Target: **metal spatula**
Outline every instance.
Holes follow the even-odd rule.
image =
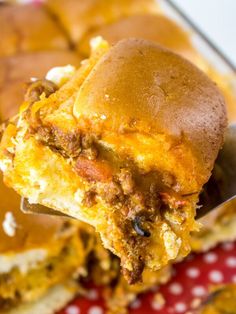
[[[61,216],[63,217],[74,218],[70,216],[61,212],[39,204],[33,204],[29,202],[27,198],[23,198],[22,196],[21,201],[20,208],[24,213],[35,214],[42,214],[46,215]]]
[[[210,211],[217,209],[217,211],[223,211],[232,206],[235,206],[235,213],[236,211],[236,124],[233,124],[228,127],[225,138],[225,142],[223,147],[219,154],[214,167],[211,178],[204,187],[203,192],[200,196],[200,204],[202,207],[198,210],[197,214],[197,218],[204,216]]]

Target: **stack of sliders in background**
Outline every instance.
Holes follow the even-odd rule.
[[[24,93],[31,78],[35,79],[39,77],[43,77],[51,67],[62,65],[73,64],[77,66],[80,64],[81,58],[78,54],[70,50],[70,42],[65,34],[44,7],[36,5],[19,5],[1,4],[0,9],[0,25],[1,31],[0,54],[0,117],[2,121],[13,116],[17,111],[24,98]]]
[[[0,190],[1,201],[0,220],[0,312],[10,314],[45,313],[43,314],[52,313],[60,309],[76,295],[79,289],[78,279],[82,274],[86,275],[86,263],[89,252],[81,238],[82,230],[76,221],[62,218],[51,217],[42,215],[25,215],[20,210],[20,198],[14,191],[9,189],[3,184],[1,175]]]
[[[196,51],[193,47],[188,34],[172,21],[162,15],[157,15],[158,9],[153,1],[142,1],[142,6],[136,6],[133,1],[120,2],[114,1],[109,2],[109,11],[104,1],[48,1],[44,5],[36,6],[1,5],[0,9],[1,21],[5,21],[3,17],[11,18],[12,23],[4,23],[2,30],[11,29],[1,42],[0,73],[0,104],[2,120],[11,117],[17,110],[23,99],[24,89],[23,83],[29,83],[31,77],[42,78],[51,67],[71,64],[78,66],[81,59],[80,55],[88,57],[88,41],[94,36],[102,35],[112,44],[123,38],[132,37],[138,37],[154,41],[169,48],[187,58],[206,72],[219,84],[226,96],[230,121],[235,121],[235,103],[230,89],[226,80],[209,67],[207,63]],[[94,240],[94,252],[91,254],[96,256],[97,263],[93,263],[92,271],[94,280],[98,283],[105,284],[110,291],[109,305],[114,309],[114,313],[122,313],[122,308],[134,299],[135,294],[146,290],[158,282],[165,282],[169,277],[170,273],[169,268],[165,268],[160,272],[145,271],[143,276],[144,282],[140,284],[129,286],[123,277],[119,275],[118,259],[111,256],[101,245],[91,228]],[[235,238],[235,215],[232,209],[225,213],[215,214],[212,224],[206,219],[208,223],[202,228],[200,233],[195,233],[191,240],[192,249],[200,251],[216,244],[220,241]],[[117,286],[111,290],[109,284],[114,277],[119,278]],[[154,27],[146,28],[146,18]],[[102,278],[98,275],[102,269],[104,274]],[[155,13],[155,15],[142,15],[145,13]],[[30,20],[31,28],[27,26]],[[55,30],[48,31],[51,27]],[[96,46],[96,39],[93,44]]]

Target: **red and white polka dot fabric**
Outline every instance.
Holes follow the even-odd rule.
[[[202,254],[189,256],[185,261],[174,266],[174,273],[171,281],[167,284],[159,288],[157,287],[151,292],[139,297],[130,307],[130,314],[173,314],[186,313],[191,314],[193,310],[199,302],[201,300],[207,297],[209,287],[223,283],[236,283],[236,243],[224,243],[212,251]],[[105,307],[99,289],[92,288],[89,293],[87,298],[78,298],[58,314],[101,314],[105,313]],[[160,296],[162,296],[162,302],[160,302]]]

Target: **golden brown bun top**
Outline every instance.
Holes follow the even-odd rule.
[[[59,218],[41,215],[23,214],[20,210],[20,197],[13,190],[8,188],[3,184],[2,175],[0,177],[0,197],[1,201],[0,210],[0,254],[13,251],[15,253],[23,251],[32,248],[37,248],[44,247],[51,244],[49,242],[56,238],[57,234],[61,229],[65,220]],[[4,231],[3,224],[7,212],[11,212],[17,225],[15,235],[12,237],[10,236]]]
[[[136,130],[153,135],[164,134],[178,143],[183,143],[191,150],[201,166],[204,173],[208,176],[223,141],[223,136],[226,125],[226,112],[224,100],[216,85],[202,72],[188,61],[166,49],[152,42],[138,39],[126,39],[121,41],[109,50],[97,63],[80,88],[74,108],[74,113],[78,118],[85,117],[94,124],[99,121],[105,129],[119,133],[121,125],[132,125]]]
[[[46,75],[47,71],[56,66],[64,66],[68,64],[79,66],[81,59],[81,57],[74,53],[69,51],[57,50],[59,51],[44,51],[40,52],[19,54],[15,56],[0,58],[0,120],[4,120],[16,114],[19,107],[23,101],[25,91],[26,83],[30,82],[30,77],[42,78]]]
[[[90,39],[97,36],[101,36],[111,44],[114,44],[125,38],[139,38],[153,41],[178,53],[187,58],[193,62],[199,58],[190,41],[188,34],[175,23],[163,15],[159,14],[153,15],[149,14],[139,15],[124,18],[111,24],[102,26],[96,30],[91,31],[78,45],[79,50],[85,55],[88,55],[90,50],[89,45]]]
[[[42,6],[36,5],[5,5],[0,5],[0,27],[1,31],[0,48],[0,56],[5,56],[12,55],[19,52],[31,52],[40,50],[55,49],[63,49],[68,48],[69,44],[59,26],[50,16]]]
[[[155,0],[81,0],[47,0],[45,3],[54,15],[57,16],[64,27],[70,35],[71,39],[76,43],[89,31],[103,25],[117,20],[123,17],[138,14],[158,11],[157,4]]]

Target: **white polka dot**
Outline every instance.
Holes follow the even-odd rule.
[[[176,303],[175,306],[176,313],[181,313],[186,312],[186,310],[187,308],[185,303],[179,302],[180,303]]]
[[[171,293],[174,295],[179,295],[183,292],[183,288],[180,284],[176,282],[177,283],[172,283],[169,287],[170,294]]]
[[[187,276],[191,278],[196,278],[198,277],[200,273],[199,269],[195,267],[190,267],[192,268],[188,268],[186,272]]]
[[[89,309],[88,314],[103,314],[103,309],[101,307],[97,306],[93,306]]]
[[[209,274],[209,279],[213,282],[214,282],[218,283],[223,281],[223,275],[220,271],[216,270],[212,270]]]
[[[235,268],[236,266],[236,257],[230,256],[232,257],[228,257],[226,260],[226,265],[231,268]]]
[[[141,301],[138,299],[135,300],[131,303],[130,308],[135,309],[139,308],[141,305]]]
[[[87,294],[87,298],[90,300],[97,300],[98,298],[98,294],[97,290],[93,289],[89,290]]]
[[[202,286],[195,286],[192,290],[192,294],[196,297],[201,297],[205,295],[207,294],[205,293],[207,293],[205,288]]]
[[[226,251],[230,251],[234,249],[234,243],[230,242],[227,242],[222,244],[222,248]]]
[[[211,264],[216,262],[218,258],[217,254],[213,253],[214,252],[210,252],[206,254],[203,256],[203,259],[206,263]]]
[[[163,295],[160,293],[156,293],[153,297],[151,304],[152,308],[155,310],[160,310],[164,308],[166,302]]]
[[[70,305],[72,306],[69,306],[66,310],[66,314],[80,314],[80,309],[76,306]]]
[[[157,311],[160,310],[162,310],[163,309],[165,304],[160,303],[154,300],[153,300],[151,304],[152,308]]]

